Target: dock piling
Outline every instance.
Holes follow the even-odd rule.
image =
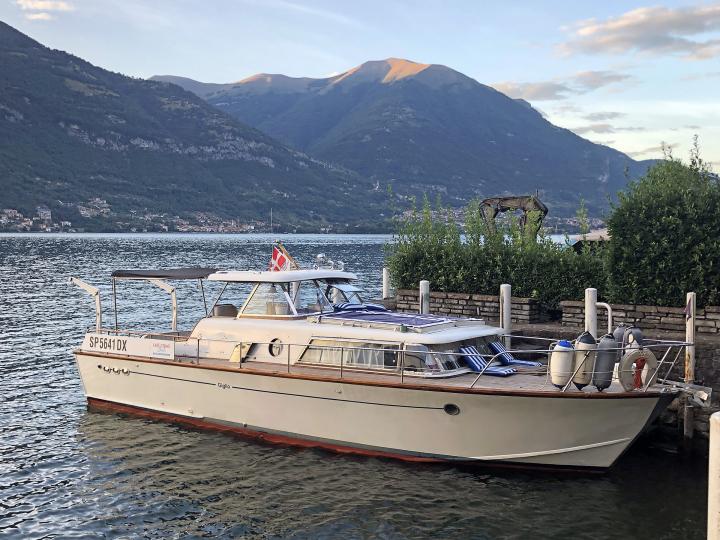
[[[383,267],[382,272],[382,299],[385,300],[390,298],[390,275],[388,267]]]
[[[419,314],[430,314],[430,282],[426,280],[421,280],[419,286]]]
[[[512,333],[512,290],[510,284],[501,284],[499,298],[499,315],[501,326],[505,335],[504,340],[504,344],[507,349],[511,349],[511,339],[508,335]]]
[[[686,322],[686,334],[685,341],[691,345],[685,345],[685,354],[684,379],[685,383],[690,384],[694,383],[695,379],[695,326],[696,304],[696,292],[687,293],[685,310]],[[683,434],[685,441],[689,442],[693,438],[694,426],[694,405],[688,400],[686,400],[683,413]]]
[[[710,416],[710,440],[709,457],[708,480],[707,535],[707,540],[720,540],[720,412],[716,412]]]
[[[595,338],[597,338],[597,288],[585,288],[585,304],[584,308],[585,326],[585,331],[589,332]]]
[[[696,306],[696,292],[688,292],[687,296],[685,312],[686,318],[686,343],[692,344],[685,347],[685,382],[690,384],[694,382],[695,378],[695,328]]]

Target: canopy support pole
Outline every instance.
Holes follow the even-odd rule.
[[[116,281],[113,277],[112,282],[112,287],[113,303],[114,315],[115,325],[114,325],[116,332],[118,329],[118,315],[117,311],[116,292]]]
[[[204,288],[202,281],[202,279],[198,280],[202,295],[203,302],[206,315],[206,318],[208,315],[208,309]]]
[[[149,279],[150,282],[166,292],[171,295],[172,307],[172,324],[171,328],[173,332],[177,332],[177,304],[175,288],[161,280],[157,279]]]
[[[101,303],[99,289],[75,277],[70,277],[69,282],[84,290],[94,297],[96,313],[96,331],[100,332],[102,328],[102,316]]]
[[[224,292],[228,285],[228,282],[225,282],[221,290],[212,304],[211,309],[214,309],[215,305],[219,302]],[[254,293],[254,288],[253,291]]]

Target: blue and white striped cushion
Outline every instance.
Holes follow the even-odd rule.
[[[515,368],[491,366],[485,368],[488,362],[474,346],[466,346],[459,349],[466,361],[469,368],[476,372],[481,372],[488,375],[506,377],[514,374],[518,371]]]
[[[512,365],[534,367],[538,367],[543,366],[542,362],[521,360],[515,358],[512,354],[507,351],[502,342],[498,341],[489,344],[488,346],[492,352],[498,355],[497,358],[503,365]]]

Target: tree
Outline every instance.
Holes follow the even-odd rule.
[[[719,304],[720,297],[720,183],[701,158],[696,139],[688,164],[668,154],[665,160],[652,167],[645,176],[629,185],[627,190],[619,195],[619,202],[613,209],[608,222],[610,237],[608,248],[609,295],[613,301],[663,305],[684,305],[686,291],[696,291],[699,305]]]

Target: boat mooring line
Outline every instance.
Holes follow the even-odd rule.
[[[418,409],[443,410],[443,407],[419,406],[394,404],[343,399],[337,398],[290,393],[241,387],[230,385],[230,388],[237,390],[272,394],[323,400],[372,405],[392,407]],[[217,386],[217,383],[198,381],[180,378],[134,371],[130,370],[129,373],[146,376],[180,381],[206,385]]]

